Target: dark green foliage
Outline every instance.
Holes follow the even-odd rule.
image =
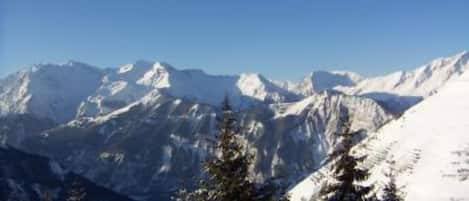
[[[389,171],[384,173],[387,178],[388,178],[388,182],[384,185],[382,198],[381,201],[403,201],[404,199],[404,195],[400,190],[396,183],[396,177],[395,162],[396,161],[392,160],[387,161],[387,162],[389,166]]]
[[[243,147],[240,145],[238,137],[236,133],[236,120],[230,105],[228,99],[224,100],[222,109],[223,113],[223,117],[220,121],[217,148],[220,152],[218,156],[208,161],[204,165],[204,169],[208,174],[210,180],[215,184],[211,186],[211,193],[208,195],[215,200],[224,201],[246,201],[253,200],[254,192],[254,186],[249,177],[249,168],[252,163],[253,159],[252,155],[243,153]]]
[[[332,171],[333,177],[333,181],[327,183],[320,193],[321,200],[332,201],[365,201],[372,200],[374,196],[369,196],[374,186],[364,186],[357,183],[367,179],[369,175],[368,170],[359,168],[358,165],[366,158],[365,156],[359,157],[353,156],[351,150],[354,144],[353,139],[359,132],[352,132],[350,128],[351,125],[347,111],[341,118],[342,128],[339,134],[341,139],[337,147],[331,155],[333,162]]]
[[[256,184],[250,179],[249,170],[253,162],[254,158],[251,154],[245,153],[244,148],[240,142],[240,136],[237,131],[237,123],[233,111],[227,98],[225,98],[222,107],[223,116],[219,121],[219,133],[217,137],[216,147],[217,155],[203,163],[203,167],[208,179],[200,181],[196,190],[189,192],[184,189],[179,191],[176,196],[176,201],[285,201],[289,200],[279,193],[277,186],[269,184]]]

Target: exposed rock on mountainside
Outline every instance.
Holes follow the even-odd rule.
[[[32,152],[38,152],[56,159],[88,178],[114,190],[139,198],[167,199],[177,186],[184,184],[190,185],[191,181],[186,179],[200,176],[200,164],[208,154],[212,154],[213,142],[215,131],[217,109],[211,106],[165,96],[157,92],[152,92],[141,100],[121,109],[100,117],[79,119],[62,126],[49,130],[44,135],[37,135],[26,140],[18,146]],[[254,170],[254,177],[260,181],[272,177],[281,177],[291,181],[317,168],[336,139],[335,132],[338,123],[337,119],[343,105],[356,114],[354,127],[374,130],[392,118],[372,100],[337,94],[322,93],[296,103],[283,104],[261,105],[241,111],[239,117],[249,149],[257,158]]]

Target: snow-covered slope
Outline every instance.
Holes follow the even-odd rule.
[[[365,142],[357,147],[357,152],[369,154],[363,165],[371,169],[372,175],[369,182],[376,182],[379,188],[383,181],[383,172],[386,167],[385,160],[393,159],[397,161],[396,167],[399,172],[397,179],[398,183],[406,186],[403,190],[407,193],[406,200],[418,201],[423,200],[427,201],[454,200],[469,200],[469,133],[468,115],[469,111],[469,71],[451,81],[436,94],[428,98],[409,110],[400,118],[386,125]],[[327,174],[327,168],[323,168],[306,179],[291,190],[293,201],[300,201],[302,197],[310,197],[324,179],[324,174]]]
[[[394,73],[386,76],[364,79],[356,73],[341,71],[330,72],[320,71],[313,72],[300,81],[272,82],[258,74],[245,74],[229,76],[209,75],[200,70],[179,70],[166,63],[142,61],[120,67],[103,70],[78,62],[71,62],[59,65],[55,64],[40,64],[14,74],[0,80],[0,115],[30,113],[52,119],[58,122],[65,122],[71,120],[76,116],[80,117],[87,116],[93,117],[114,111],[142,98],[152,91],[156,89],[165,94],[206,104],[218,105],[225,95],[230,96],[234,105],[241,108],[256,103],[272,103],[293,102],[322,91],[334,89],[350,95],[357,95],[364,96],[377,100],[389,109],[401,112],[436,91],[448,81],[457,77],[468,69],[469,53],[464,52],[452,57],[438,59],[413,71]]]
[[[218,105],[225,95],[230,96],[235,106],[241,107],[255,103],[263,103],[286,102],[298,100],[300,96],[279,87],[258,74],[245,74],[229,76],[223,76],[209,75],[200,70],[179,70],[165,63],[142,61],[135,62],[137,63],[125,65],[119,68],[102,70],[79,62],[69,62],[65,64],[39,64],[18,72],[0,80],[0,115],[31,113],[38,116],[49,118],[61,123],[72,120],[77,116],[96,116],[114,111],[142,98],[156,89],[164,94],[207,104]]]
[[[330,72],[324,71],[315,71],[304,77],[301,81],[295,82],[289,81],[279,82],[275,82],[281,87],[300,95],[307,96],[329,89],[339,86],[353,86],[364,78],[355,73],[346,71],[334,71]]]
[[[65,64],[58,65],[54,64],[45,64],[35,65],[29,68],[11,75],[0,81],[0,115],[31,113],[38,116],[50,118],[58,122],[63,122],[72,119],[75,115],[78,106],[89,94],[93,93],[100,84],[102,73],[99,69],[82,63],[72,61]]]
[[[412,71],[400,71],[388,75],[366,79],[360,82],[355,86],[341,86],[335,87],[335,89],[351,95],[363,95],[379,101],[388,102],[388,104],[394,104],[389,107],[397,107],[399,104],[404,103],[410,106],[420,101],[419,97],[424,98],[435,93],[447,82],[458,77],[469,69],[469,52],[465,51],[454,56],[445,58],[439,58],[431,62]],[[408,108],[396,108],[403,111]]]
[[[82,103],[79,109],[78,116],[95,116],[101,114],[106,114],[137,100],[145,96],[156,89],[160,92],[169,95],[202,103],[214,105],[218,105],[225,95],[230,96],[235,106],[241,106],[255,102],[267,103],[297,100],[299,97],[294,94],[276,86],[269,81],[258,74],[242,74],[238,76],[223,76],[209,75],[200,70],[178,70],[166,63],[138,61],[134,64],[130,64],[123,66],[116,70],[112,70],[103,78],[103,83],[94,95],[88,98],[88,100]]]
[[[77,114],[78,117],[85,116],[95,116],[99,114],[109,113],[139,99],[152,90],[151,87],[139,84],[136,82],[140,79],[153,67],[153,63],[145,61],[138,61],[134,64],[128,64],[116,69],[108,69],[106,73],[102,79],[102,83],[96,91],[90,94],[88,98],[80,104]]]

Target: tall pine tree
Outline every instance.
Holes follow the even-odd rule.
[[[236,120],[228,98],[224,99],[222,107],[223,116],[219,121],[219,132],[217,145],[217,149],[219,153],[216,157],[208,161],[204,165],[204,170],[208,173],[211,189],[209,195],[210,200],[225,201],[249,201],[253,200],[254,194],[254,184],[249,178],[249,168],[253,160],[253,155],[243,153],[243,146],[240,144],[237,133]]]
[[[216,155],[204,163],[203,168],[208,178],[199,182],[198,188],[191,192],[189,192],[184,189],[178,192],[175,201],[288,201],[288,199],[282,195],[279,196],[279,188],[273,185],[261,184],[257,185],[250,179],[249,170],[253,162],[254,157],[250,154],[244,152],[244,149],[240,141],[240,136],[238,131],[236,119],[228,98],[226,97],[222,105],[222,116],[219,120],[217,141],[216,146]]]
[[[381,201],[404,201],[404,195],[397,185],[396,182],[396,176],[395,161],[391,159],[392,160],[387,161],[388,167],[388,171],[383,174],[388,178],[388,182],[384,185],[382,199],[381,197]]]
[[[353,139],[359,132],[352,132],[350,118],[347,110],[342,113],[343,114],[340,119],[340,123],[342,124],[339,135],[340,135],[340,141],[336,148],[330,156],[333,163],[332,167],[333,181],[329,181],[320,192],[320,199],[327,201],[366,201],[374,199],[374,196],[369,195],[374,186],[366,186],[358,184],[368,178],[369,174],[368,170],[359,168],[358,165],[366,158],[365,156],[359,157],[354,156],[351,150],[354,144]]]

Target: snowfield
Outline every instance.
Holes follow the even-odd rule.
[[[405,186],[402,190],[407,193],[406,200],[419,201],[469,200],[469,123],[467,114],[469,113],[469,72],[465,72],[461,77],[450,82],[437,93],[410,109],[398,119],[386,125],[373,135],[365,142],[357,147],[356,152],[369,154],[363,165],[371,169],[372,174],[368,182],[377,184],[378,190],[384,180],[383,171],[387,168],[385,161],[392,158],[397,162],[396,167],[399,173],[397,178],[398,184]],[[319,184],[327,177],[327,166],[302,181],[291,190],[292,201],[299,201],[310,198],[318,189]]]

